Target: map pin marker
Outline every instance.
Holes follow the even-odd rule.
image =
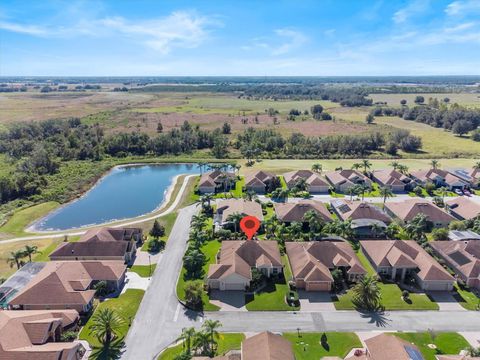
[[[253,216],[246,216],[241,219],[240,223],[240,227],[243,232],[247,235],[248,240],[251,240],[253,236],[257,231],[260,227],[260,223],[259,219]]]

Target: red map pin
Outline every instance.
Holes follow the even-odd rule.
[[[247,235],[248,240],[251,240],[253,236],[257,231],[260,227],[260,223],[259,219],[254,216],[246,216],[241,219],[240,223],[240,227],[243,232]]]

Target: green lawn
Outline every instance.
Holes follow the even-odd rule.
[[[435,355],[442,354],[459,354],[459,352],[469,346],[468,342],[463,337],[457,333],[439,333],[435,335],[433,340],[430,333],[426,332],[427,333],[397,333],[394,335],[414,344],[418,347],[425,358],[425,360],[436,360]],[[434,344],[438,347],[436,350],[428,347],[428,344]]]
[[[223,355],[229,351],[233,350],[237,350],[241,348],[241,343],[245,338],[244,334],[240,333],[220,333],[220,337],[217,341],[218,347],[216,353],[217,357]],[[182,344],[178,344],[178,345],[168,348],[163,352],[162,352],[158,358],[158,360],[174,360],[176,356],[183,352],[183,348]]]
[[[165,227],[165,235],[159,238],[160,240],[167,241],[169,236],[177,217],[177,212],[173,212],[166,215],[162,216],[158,218],[157,219],[161,225]],[[147,239],[144,243],[141,248],[142,251],[148,251],[148,243],[152,238],[148,233],[153,225],[153,221],[149,224],[148,228],[146,228],[144,233],[148,235]]]
[[[468,310],[480,310],[480,298],[475,295],[475,294],[467,290],[461,290],[457,284],[455,284],[456,295],[455,293],[454,296],[461,306]]]
[[[207,274],[209,265],[215,263],[215,257],[219,250],[221,246],[221,241],[213,240],[208,242],[202,246],[201,251],[205,254],[206,258],[206,262],[203,267],[204,274]],[[177,284],[177,295],[180,300],[184,301],[185,297],[184,287],[185,285],[185,274],[186,272],[184,268],[182,268]],[[216,311],[220,309],[209,302],[209,298],[206,292],[204,292],[202,298],[203,310],[208,311]]]
[[[29,225],[35,220],[40,218],[44,216],[54,209],[60,205],[56,202],[46,202],[40,204],[29,207],[15,212],[11,218],[4,225],[0,227],[0,233],[2,233],[14,236],[18,236],[25,235],[24,229]]]
[[[149,277],[153,274],[157,265],[156,264],[152,264],[151,267],[148,265],[135,265],[130,268],[129,271],[137,273],[139,275],[144,278]]]
[[[306,333],[300,332],[300,338],[297,333],[285,333],[282,335],[292,343],[296,360],[317,360],[327,356],[334,356],[343,358],[354,348],[359,348],[363,346],[355,333],[327,332],[325,333],[327,337],[327,346],[322,346],[321,341],[321,337],[323,333]]]
[[[130,324],[133,320],[144,295],[145,291],[137,289],[128,289],[125,293],[114,299],[106,300],[98,305],[95,311],[98,311],[103,308],[107,308],[114,309],[121,316],[124,321],[123,325],[120,329],[120,335],[117,342],[120,342],[126,336],[130,328]],[[90,329],[93,323],[92,316],[80,332],[79,337],[82,340],[87,340],[93,349],[90,359],[109,359],[102,350],[102,347],[97,338],[90,334]]]
[[[231,192],[235,198],[242,198],[243,192],[243,188],[245,185],[245,179],[244,177],[240,177],[240,180],[237,180],[235,186],[235,190],[234,188]]]

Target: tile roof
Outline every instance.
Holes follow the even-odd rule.
[[[242,343],[242,360],[295,360],[292,345],[288,340],[279,335],[266,331],[246,339]]]
[[[411,221],[417,214],[421,213],[425,214],[430,221],[435,222],[450,222],[456,220],[453,216],[447,213],[427,200],[415,199],[406,200],[397,202],[387,202],[384,206],[388,209],[397,216],[397,217],[406,222]]]
[[[207,172],[205,173],[200,177],[199,186],[207,186],[209,187],[214,186],[222,181],[222,177],[224,174],[227,178],[231,179],[235,179],[235,174],[231,172],[223,172],[219,170],[215,170],[213,171]]]
[[[219,201],[217,205],[217,213],[221,214],[221,221],[222,223],[226,222],[229,216],[230,215],[238,213],[239,214],[253,216],[257,217],[261,221],[263,221],[263,213],[261,205],[255,201],[250,201],[242,199],[228,199]]]
[[[331,214],[323,203],[319,201],[309,200],[302,200],[295,203],[275,203],[274,208],[278,219],[285,222],[303,222],[303,218],[306,212],[312,210],[316,212],[320,217],[322,221],[328,222],[332,221]]]
[[[480,240],[470,240],[468,241],[435,241],[428,244],[443,257],[447,259],[451,263],[467,278],[480,278]]]
[[[411,181],[409,177],[403,174],[396,170],[391,170],[385,169],[383,170],[377,170],[373,172],[373,175],[378,182],[384,186],[390,185],[388,186],[402,186]]]
[[[245,178],[245,185],[248,186],[261,185],[266,186],[268,182],[272,180],[275,176],[274,174],[266,172],[262,170],[260,170],[246,175]]]
[[[328,172],[327,172],[325,176],[333,185],[337,186],[346,183],[353,185],[356,184],[359,179],[368,183],[371,181],[365,175],[360,172],[356,170],[350,169],[341,170]]]
[[[418,348],[414,345],[393,335],[383,333],[372,338],[365,340],[365,343],[368,350],[368,359],[373,360],[424,360],[423,356]]]
[[[457,214],[464,219],[472,219],[476,217],[480,214],[480,204],[476,202],[465,197],[462,196],[460,197],[445,201],[446,205],[447,205],[449,210]]]
[[[319,174],[314,172],[310,170],[297,170],[299,171],[294,171],[283,174],[286,183],[290,187],[294,186],[297,181],[301,178],[305,179],[306,183],[311,186],[328,186],[328,184]]]
[[[365,202],[351,201],[340,199],[336,199],[330,204],[336,209],[339,216],[342,220],[348,220],[371,219],[380,221],[387,224],[393,220],[387,214],[378,207],[372,204]]]

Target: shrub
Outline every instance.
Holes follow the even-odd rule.
[[[445,228],[437,228],[439,229],[434,229],[432,232],[432,236],[434,240],[448,240],[448,230]]]

